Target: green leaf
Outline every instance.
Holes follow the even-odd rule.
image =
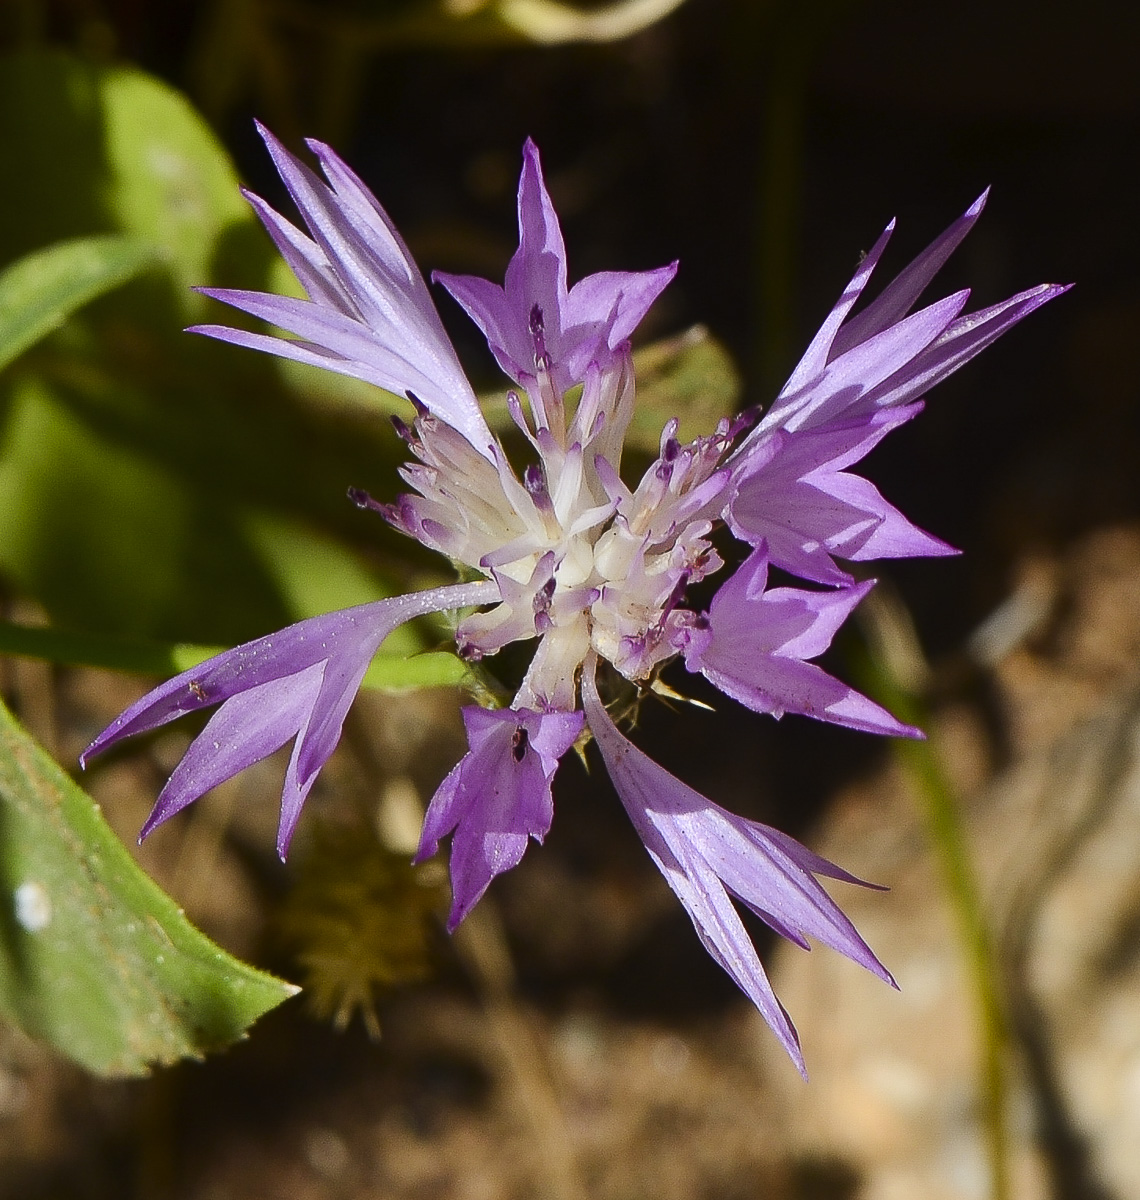
[[[450,687],[468,684],[471,680],[471,670],[453,653],[442,651],[432,651],[410,657],[403,657],[381,653],[374,659],[363,680],[363,686],[390,693],[399,693],[434,687]]]
[[[110,178],[106,199],[116,226],[164,247],[184,316],[189,320],[201,313],[206,302],[189,289],[211,277],[216,244],[231,226],[254,228],[252,214],[240,195],[238,176],[207,125],[183,96],[158,80],[130,68],[115,68],[99,74],[98,89],[102,110],[106,160]]]
[[[187,922],[175,904],[143,873],[104,822],[97,807],[0,706],[0,1011],[31,1035],[47,1041],[87,1069],[102,1075],[140,1075],[153,1065],[201,1055],[239,1039],[250,1024],[298,990],[230,957]]]
[[[38,340],[60,326],[68,316],[95,297],[138,275],[155,261],[154,248],[129,238],[107,235],[67,241],[26,256],[0,272],[0,370],[5,367]]]
[[[679,417],[678,437],[682,443],[712,432],[718,420],[736,412],[741,392],[740,380],[729,352],[702,326],[695,326],[678,335],[635,350],[633,357],[637,381],[637,401],[626,444],[653,454],[657,453],[662,428],[670,418]]]
[[[57,52],[32,51],[0,58],[0,144],[21,167],[20,186],[0,190],[0,263],[66,238],[117,233],[157,246],[159,268],[88,305],[14,371],[0,377],[0,571],[8,585],[39,601],[57,626],[173,642],[234,644],[294,620],[295,579],[277,563],[245,516],[252,511],[312,530],[327,541],[321,571],[339,554],[341,562],[328,577],[348,578],[361,560],[370,565],[397,558],[427,565],[427,552],[345,500],[350,483],[383,495],[393,486],[399,443],[380,416],[400,401],[362,385],[349,397],[284,375],[278,361],[181,332],[188,320],[222,316],[222,307],[188,290],[191,283],[264,288],[274,249],[241,198],[228,156],[185,99],[167,85],[128,68],[100,66]]]

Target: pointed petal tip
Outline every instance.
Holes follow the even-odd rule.
[[[454,935],[459,926],[468,914],[472,905],[463,906],[457,900],[453,900],[451,909],[445,923],[446,932],[450,935]]]
[[[290,154],[284,145],[268,127],[255,117],[254,122],[255,128],[265,144],[271,156],[276,160],[279,154]]]
[[[991,185],[987,185],[980,195],[966,211],[964,215],[966,218],[975,219],[979,216],[985,207],[991,192]]]
[[[137,844],[140,845],[150,836],[159,825],[163,823],[163,818],[157,817],[157,804],[140,829],[137,840]]]

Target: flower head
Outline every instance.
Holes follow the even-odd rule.
[[[168,682],[137,702],[96,739],[83,757],[196,709],[221,704],[169,780],[143,830],[144,835],[208,789],[292,740],[277,846],[284,856],[311,784],[337,743],[348,708],[374,652],[397,624],[432,611],[474,609],[455,625],[456,652],[470,661],[489,660],[511,642],[533,643],[531,661],[507,709],[464,709],[469,750],[438,788],[425,817],[419,858],[450,834],[454,929],[498,874],[519,862],[531,838],[542,842],[554,815],[551,784],[561,758],[588,727],[631,819],[710,952],[756,1005],[802,1071],[799,1043],[734,908],[734,897],[799,946],[814,936],[890,982],[889,975],[815,878],[861,882],[777,831],[725,812],[652,762],[618,731],[598,686],[646,689],[675,658],[747,707],[777,716],[792,712],[879,734],[921,736],[813,663],[873,583],[856,583],[838,561],[952,553],[948,545],[914,527],[865,480],[849,471],[882,437],[918,413],[923,393],[1063,288],[1047,285],[964,317],[965,291],[910,313],[922,291],[980,214],[984,197],[863,309],[851,315],[892,230],[869,253],[762,422],[724,420],[707,435],[681,444],[676,419],[664,425],[656,458],[637,481],[622,478],[622,451],[636,396],[629,337],[677,269],[600,273],[569,286],[564,242],[533,143],[524,147],[518,206],[520,240],[502,286],[468,276],[436,275],[478,325],[511,384],[507,410],[529,446],[528,465],[517,471],[488,427],[408,249],[371,193],[328,146],[310,142],[327,183],[261,131],[307,227],[304,233],[252,194],[248,198],[307,294],[307,300],[216,288],[206,293],[288,331],[286,339],[210,325],[195,331],[358,377],[412,399],[414,420],[396,423],[413,459],[400,472],[410,491],[388,506],[353,490],[352,499],[479,578],[311,619],[226,653]],[[712,537],[724,527],[742,543],[742,564],[729,571]],[[692,586],[718,575],[722,579],[706,611],[691,601]],[[769,563],[818,587],[768,587]]]

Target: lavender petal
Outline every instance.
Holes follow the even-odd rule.
[[[767,544],[762,543],[715,594],[708,615],[709,636],[685,648],[687,669],[702,672],[717,688],[751,709],[778,717],[791,712],[881,735],[922,737],[921,732],[896,720],[887,711],[806,660],[822,654],[845,619],[873,585],[874,581],[826,593],[789,588],[766,589],[768,558]]]
[[[369,659],[390,632],[405,622],[428,613],[495,602],[499,597],[498,587],[491,580],[452,585],[377,601],[308,619],[225,652],[183,672],[148,693],[122,713],[85,750],[79,759],[83,767],[95,756],[124,738],[160,727],[177,717],[221,702],[238,693],[300,671],[314,663],[338,657],[352,659],[366,654]]]
[[[488,710],[470,706],[462,710],[470,750],[439,787],[425,816],[417,862],[436,852],[440,838],[453,833],[450,864],[453,900],[447,928],[454,930],[486,890],[494,877],[519,863],[530,838],[542,843],[553,816],[551,783],[560,759],[579,735],[584,719],[580,712],[539,712],[523,709]]]
[[[592,672],[583,676],[583,704],[592,733],[623,804],[649,852],[689,914],[705,947],[755,1004],[802,1074],[805,1068],[796,1031],[773,992],[766,973],[730,899],[735,895],[782,935],[805,947],[805,933],[840,951],[888,982],[894,981],[838,907],[813,878],[813,872],[860,882],[779,832],[730,814],[674,777],[621,735],[600,702]]]
[[[983,211],[990,191],[988,187],[971,206],[885,287],[870,305],[846,323],[838,333],[832,348],[832,356],[838,356],[897,322],[907,314],[934,277],[971,230]]]
[[[316,663],[293,674],[266,682],[230,697],[223,703],[185,753],[161,791],[154,808],[139,833],[140,842],[158,826],[206,792],[279,749],[299,732],[317,697],[324,665]]]

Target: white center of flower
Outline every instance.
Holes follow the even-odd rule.
[[[535,460],[518,476],[496,443],[494,463],[477,451],[462,435],[421,408],[413,429],[400,428],[419,462],[402,468],[401,475],[420,495],[402,497],[385,512],[394,525],[460,563],[493,575],[502,590],[500,604],[462,620],[456,634],[461,653],[474,659],[493,654],[509,642],[538,637],[539,644],[514,706],[571,710],[576,704],[576,673],[591,647],[631,681],[645,681],[656,666],[676,652],[670,636],[693,616],[679,607],[688,585],[719,569],[722,563],[707,539],[720,509],[729,471],[717,468],[737,430],[725,419],[713,434],[682,446],[676,439],[677,421],[670,421],[662,433],[659,456],[632,492],[619,478],[622,447],[634,404],[634,379],[629,353],[618,355],[606,370],[591,366],[572,414],[549,380],[540,315],[532,321],[536,345],[534,383],[528,389],[530,421],[517,394],[508,396],[510,414],[534,450]]]

